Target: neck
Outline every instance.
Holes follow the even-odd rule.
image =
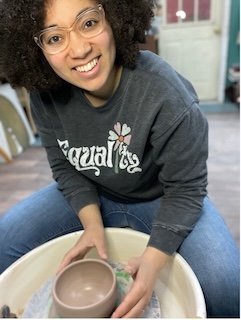
[[[102,105],[106,102],[112,97],[116,90],[119,84],[121,76],[122,71],[122,67],[120,66],[116,66],[115,69],[108,79],[108,83],[105,87],[103,90],[103,88],[98,92],[94,92],[84,91],[84,94],[86,97],[94,107],[98,107]]]

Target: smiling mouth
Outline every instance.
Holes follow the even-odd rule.
[[[88,72],[90,71],[97,65],[99,58],[96,58],[94,59],[90,62],[87,64],[83,66],[79,66],[75,68],[78,72]]]

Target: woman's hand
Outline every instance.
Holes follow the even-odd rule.
[[[155,283],[158,275],[161,269],[170,258],[168,255],[152,247],[148,247],[145,251],[142,256],[130,259],[127,266],[126,265],[125,271],[132,275],[134,278],[134,282],[132,287],[122,302],[112,315],[112,318],[136,318],[140,317],[151,298]]]
[[[64,257],[58,269],[57,274],[65,267],[72,262],[83,258],[91,249],[95,247],[100,258],[106,260],[107,256],[105,242],[105,232],[99,208],[97,205],[89,205],[80,211],[79,216],[81,221],[84,228],[84,231],[77,242],[74,247],[69,250]]]

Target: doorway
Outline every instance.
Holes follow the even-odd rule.
[[[230,14],[226,12],[225,7],[229,1],[225,0],[158,0],[158,5],[161,9],[161,25],[158,38],[158,54],[192,83],[201,101],[215,101],[220,100],[220,87],[224,81],[223,76],[223,69],[226,64],[225,55],[227,48],[223,48],[225,36],[227,32],[225,25],[225,16]]]

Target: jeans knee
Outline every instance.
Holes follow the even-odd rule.
[[[222,268],[219,270],[213,270],[210,275],[207,270],[208,275],[205,281],[200,280],[201,287],[203,288],[205,298],[207,307],[207,313],[208,317],[225,318],[239,318],[240,297],[239,278],[239,274],[237,271],[230,269],[229,272],[221,270]]]

